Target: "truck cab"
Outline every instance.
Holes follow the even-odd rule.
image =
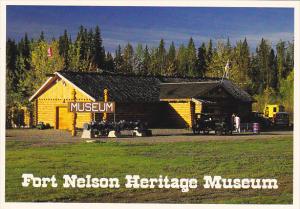
[[[272,122],[273,125],[284,126],[289,126],[289,116],[287,112],[286,113],[283,105],[273,104],[268,104],[270,105],[266,105],[264,111],[264,117],[268,119]]]

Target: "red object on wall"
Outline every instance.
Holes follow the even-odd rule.
[[[50,46],[47,51],[47,55],[48,57],[52,57],[53,53],[52,48]]]

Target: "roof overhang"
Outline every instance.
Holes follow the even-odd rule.
[[[84,95],[86,96],[93,101],[96,101],[96,99],[90,95],[88,94],[73,83],[69,80],[63,76],[58,72],[56,72],[42,85],[29,99],[29,101],[32,101],[42,94],[45,90],[51,86],[53,82],[59,78],[60,78],[66,82],[67,83],[74,87],[74,89],[78,90],[80,92]]]

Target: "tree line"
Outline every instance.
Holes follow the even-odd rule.
[[[257,45],[255,52],[251,52],[246,38],[233,43],[229,39],[215,43],[211,39],[197,47],[192,37],[188,40],[188,45],[182,44],[176,47],[173,41],[167,48],[165,42],[162,38],[156,47],[139,44],[134,48],[129,42],[124,46],[119,45],[114,53],[104,50],[100,27],[86,28],[81,25],[76,36],[73,40],[71,36],[66,29],[60,37],[47,41],[42,31],[38,39],[29,39],[27,34],[17,42],[8,37],[6,50],[7,58],[6,70],[7,80],[7,103],[8,107],[28,104],[28,99],[45,81],[47,75],[59,70],[65,69],[82,72],[90,72],[102,70],[119,73],[127,73],[139,75],[195,77],[222,77],[224,73],[224,67],[229,61],[229,79],[247,91],[258,100],[258,105],[263,105],[259,102],[277,102],[289,100],[292,89],[294,58],[294,42],[279,41],[273,48],[269,41],[263,38]],[[52,57],[47,56],[47,51],[50,47],[52,51]],[[288,101],[286,105],[292,106],[293,101]]]

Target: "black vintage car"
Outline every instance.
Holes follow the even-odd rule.
[[[224,135],[232,134],[233,128],[232,120],[230,115],[225,115],[227,114],[220,115],[208,113],[196,113],[195,116],[194,120],[194,124],[192,128],[194,134],[201,134],[199,133],[205,134],[209,134],[210,131],[214,131],[216,135],[221,135],[226,134]]]

